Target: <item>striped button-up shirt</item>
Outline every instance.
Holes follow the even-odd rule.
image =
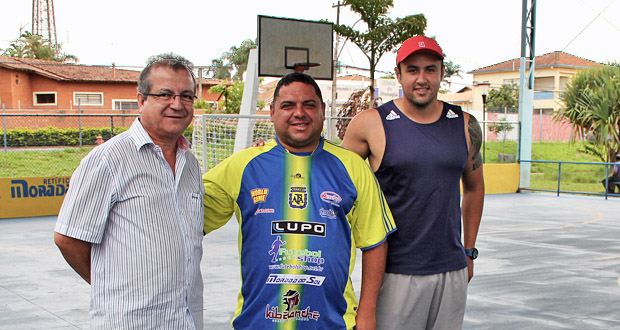
[[[59,214],[55,230],[61,234],[92,243],[91,256],[91,329],[203,329],[203,284],[199,262],[202,258],[203,210],[202,198],[204,193],[198,161],[187,149],[188,143],[182,136],[179,140],[176,157],[176,177],[167,162],[160,147],[154,143],[137,118],[130,129],[96,148],[84,158],[71,179],[70,186]]]

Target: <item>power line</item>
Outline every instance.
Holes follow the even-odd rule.
[[[597,18],[602,17],[601,14],[607,10],[615,1],[616,0],[612,0],[602,11],[598,13],[573,39],[561,50],[565,51],[568,46],[574,41],[591,25]],[[613,26],[618,30],[620,31],[617,27],[610,22],[608,21]],[[607,21],[604,17],[603,18]]]

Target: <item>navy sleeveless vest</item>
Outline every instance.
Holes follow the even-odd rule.
[[[405,115],[391,101],[377,108],[384,127],[386,139],[385,151],[379,168],[375,173],[392,212],[397,226],[397,231],[388,237],[388,252],[386,272],[406,274],[425,275],[447,272],[461,269],[468,266],[461,240],[460,180],[466,164],[468,153],[463,112],[459,106],[444,103],[441,117],[435,122],[427,124],[416,123]]]

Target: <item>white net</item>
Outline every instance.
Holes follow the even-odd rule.
[[[273,125],[268,116],[264,115],[243,116],[235,115],[223,115],[215,114],[213,115],[207,115],[197,116],[194,121],[194,128],[192,142],[192,151],[201,164],[202,171],[204,173],[232,154],[235,150],[237,131],[240,120],[247,120],[248,125],[241,125],[241,127],[248,127],[247,137],[251,140],[238,142],[237,145],[242,144],[241,148],[249,147],[260,138],[267,141],[273,138],[274,134]]]
[[[206,114],[195,117],[192,144],[192,151],[201,164],[201,168],[204,173],[235,152],[251,146],[259,139],[266,141],[273,139],[275,135],[273,125],[268,115],[256,115]],[[327,117],[324,126],[322,135],[327,139],[339,145],[341,141],[338,136],[339,132],[346,130],[346,126],[351,118],[345,117]]]

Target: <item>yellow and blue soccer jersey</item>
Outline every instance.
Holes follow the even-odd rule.
[[[224,225],[234,213],[239,222],[239,244],[242,284],[232,325],[236,329],[350,329],[354,327],[357,304],[350,277],[355,261],[355,248],[368,249],[383,243],[395,227],[391,214],[376,180],[368,165],[356,154],[322,139],[316,150],[312,153],[292,154],[282,147],[276,139],[263,146],[244,150],[230,157],[204,175],[205,193],[205,232],[207,233]]]

